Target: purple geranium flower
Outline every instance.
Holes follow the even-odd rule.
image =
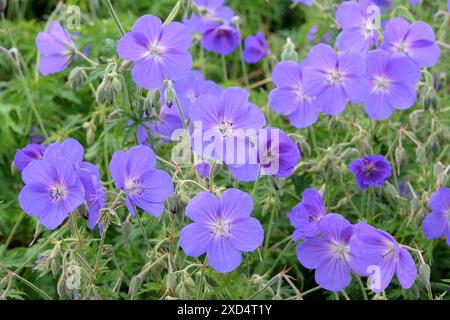
[[[165,172],[155,168],[156,162],[155,156],[151,148],[147,146],[142,145],[131,148],[128,152],[118,151],[113,154],[109,167],[116,188],[125,192],[126,196],[126,205],[132,215],[136,214],[135,206],[156,217],[160,216],[164,210],[163,202],[174,192],[173,184],[170,176]]]
[[[353,103],[360,103],[364,100],[366,89],[366,82],[364,76],[364,60],[359,54],[349,52],[344,53],[338,57],[330,46],[325,44],[318,44],[311,48],[307,58],[308,64],[303,70],[303,86],[305,94],[309,96],[316,96],[316,102],[322,112],[331,115],[337,115],[344,111],[348,99]]]
[[[331,37],[330,32],[327,32],[323,34],[323,41],[328,44],[332,43],[331,42]]]
[[[14,158],[14,163],[20,173],[21,172],[25,169],[24,168],[28,166],[31,161],[36,160],[41,160],[43,156],[46,146],[40,144],[36,144],[33,143],[29,144],[25,147],[17,151]]]
[[[413,6],[416,5],[420,4],[420,0],[409,0],[409,5]]]
[[[182,23],[172,22],[164,26],[158,17],[151,15],[144,15],[137,20],[134,24],[131,32],[125,34],[119,41],[117,48],[118,54],[121,58],[135,62],[132,72],[132,77],[134,82],[141,87],[148,89],[155,89],[162,86],[164,79],[177,80],[187,76],[192,67],[192,58],[188,51],[191,44],[191,35],[188,29]]]
[[[384,33],[384,42],[380,49],[388,51],[396,57],[398,56],[402,57],[406,56],[412,59],[421,67],[430,67],[435,65],[439,58],[440,54],[440,49],[435,40],[435,35],[432,29],[429,25],[422,21],[415,22],[410,24],[402,18],[395,18],[387,22]]]
[[[182,22],[194,33],[202,33],[203,29],[207,23],[214,21],[221,20],[227,23],[231,22],[234,15],[233,10],[229,7],[224,5],[225,1],[223,0],[193,0],[194,4],[202,11],[201,17],[196,14],[194,12],[190,18],[184,17]]]
[[[201,43],[202,47],[206,50],[215,52],[222,55],[227,55],[234,51],[238,46],[241,40],[241,36],[240,32],[227,23],[212,22],[207,24],[204,28],[203,33],[203,37]]]
[[[327,212],[320,194],[317,190],[311,188],[304,191],[302,195],[302,201],[293,208],[290,215],[290,220],[291,224],[295,229],[293,236],[293,240],[296,241],[306,238],[318,236],[320,221],[326,216]]]
[[[52,21],[49,26],[47,32],[39,32],[36,38],[36,44],[41,56],[39,63],[39,72],[44,76],[51,74],[60,72],[66,69],[70,62],[73,56],[73,49],[75,45],[70,37],[69,33],[62,27],[59,21]]]
[[[370,155],[364,158],[352,161],[349,166],[349,170],[354,174],[356,184],[362,189],[366,189],[370,186],[377,188],[383,185],[388,178],[392,175],[392,170],[391,166],[388,161],[385,160],[384,156],[380,155]]]
[[[350,242],[351,251],[359,263],[357,273],[364,276],[371,275],[371,289],[376,292],[381,292],[389,285],[395,273],[401,285],[405,289],[411,288],[417,276],[417,270],[413,259],[409,252],[404,248],[388,233],[373,227],[364,222],[360,222],[355,225],[355,233]]]
[[[260,129],[265,125],[266,121],[263,113],[257,106],[249,102],[249,93],[243,89],[235,87],[223,90],[220,96],[209,94],[202,95],[196,99],[190,111],[190,119],[194,126],[194,131],[192,141],[193,150],[203,157],[203,158],[221,160],[227,163],[234,163],[237,153],[246,151],[244,150],[236,150],[237,140],[248,138],[248,131],[252,131],[256,135],[256,130]]]
[[[256,181],[259,171],[261,176],[265,175],[276,176],[282,178],[286,178],[292,173],[300,159],[300,152],[298,147],[284,132],[277,128],[266,128],[258,131],[254,148],[248,147],[248,155],[246,155],[246,160],[244,164],[239,164],[239,161],[229,166],[232,173],[235,178],[241,181]]]
[[[206,252],[208,261],[212,268],[219,272],[230,272],[240,265],[242,258],[242,252],[250,252],[261,246],[264,236],[264,232],[260,223],[257,219],[250,217],[253,207],[253,201],[249,194],[243,192],[236,189],[228,189],[222,195],[220,199],[208,192],[202,192],[196,195],[189,203],[186,209],[186,216],[193,220],[193,223],[183,228],[180,234],[179,244],[188,256],[197,257]]]
[[[349,243],[353,233],[353,226],[344,218],[337,214],[332,213],[327,215],[320,221],[318,228],[323,237],[318,236],[305,239],[297,248],[297,255],[298,259],[303,266],[309,269],[315,269],[315,281],[323,288],[332,291],[340,291],[349,285],[351,280],[351,270],[357,262],[352,253]]]
[[[391,7],[392,5],[392,0],[372,0],[374,4],[379,5],[377,6],[387,7]]]
[[[431,240],[445,236],[446,238],[447,245],[450,246],[450,188],[443,188],[433,193],[429,201],[429,206],[432,212],[427,216],[426,216],[423,222],[423,230],[426,237]]]
[[[304,93],[304,80],[302,75],[304,64],[300,65],[292,61],[282,61],[276,65],[272,73],[272,80],[277,87],[270,92],[269,97],[269,104],[274,111],[282,115],[288,116],[291,123],[297,128],[305,128],[317,122],[319,110],[316,104],[315,98]]]
[[[410,108],[416,102],[416,85],[421,77],[421,70],[411,59],[404,57],[392,57],[386,52],[382,50],[375,50],[367,54],[366,59],[367,73],[369,92],[365,100],[365,110],[369,117],[376,120],[382,120],[390,117],[394,109],[398,109],[402,110]]]
[[[89,211],[88,218],[89,227],[93,229],[99,220],[101,216],[101,212],[100,211],[103,207],[105,203],[105,194],[101,182],[99,169],[94,164],[87,162],[82,162],[78,170],[78,174],[85,191],[85,200]]]
[[[346,1],[340,4],[336,12],[336,19],[341,28],[343,29],[336,39],[336,47],[341,51],[352,51],[364,53],[368,51],[372,44],[378,45],[378,38],[374,19],[375,17],[373,10],[369,7],[374,5],[370,0],[360,0],[359,2],[353,1]]]
[[[60,225],[73,211],[85,201],[85,192],[82,184],[76,172],[73,167],[67,164],[65,158],[56,158],[55,161],[51,162],[44,159],[31,162],[22,172],[22,178],[25,184],[19,195],[19,203],[24,212],[32,216],[36,216],[42,225],[49,229],[54,229]]]
[[[263,59],[267,55],[269,48],[268,44],[262,32],[257,32],[255,36],[251,35],[247,36],[244,42],[244,48],[243,55],[244,61],[250,64],[256,63]]]

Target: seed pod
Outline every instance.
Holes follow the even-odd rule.
[[[422,165],[426,165],[427,163],[427,158],[425,148],[422,146],[418,146],[416,149],[416,155],[418,160]]]
[[[405,149],[401,146],[398,146],[395,150],[395,158],[397,165],[400,165],[403,161],[405,159],[406,153]]]
[[[137,293],[141,287],[143,282],[142,278],[139,276],[133,276],[130,283],[129,291],[128,293],[130,297],[134,297]]]
[[[298,59],[298,54],[296,50],[296,48],[294,44],[291,40],[291,38],[287,38],[286,42],[283,46],[282,48],[281,59],[284,60],[290,60],[297,61]]]
[[[418,273],[420,278],[427,288],[431,287],[430,286],[430,276],[431,272],[430,267],[428,264],[424,263],[420,265],[418,269]]]
[[[121,230],[122,228],[122,232],[124,239],[124,247],[127,247],[129,238],[129,235],[132,229],[132,227],[131,223],[127,220],[123,223],[122,222]]]
[[[346,159],[350,158],[359,154],[359,151],[357,149],[353,148],[348,148],[342,153],[341,154],[341,158]]]
[[[420,110],[415,110],[409,115],[409,119],[410,123],[413,128],[416,128],[419,122],[419,118]]]

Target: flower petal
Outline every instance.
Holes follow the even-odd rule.
[[[242,255],[240,251],[233,247],[228,239],[224,238],[214,238],[209,243],[207,250],[207,258],[209,263],[214,270],[221,273],[230,272],[235,269],[240,265],[242,259]]]
[[[212,240],[213,234],[204,224],[200,223],[193,223],[188,225],[181,230],[180,235],[179,243],[181,247],[188,256],[197,257],[205,253],[209,244]]]

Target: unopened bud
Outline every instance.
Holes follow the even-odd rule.
[[[67,81],[66,84],[70,89],[75,90],[76,90],[81,87],[84,83],[86,79],[86,74],[80,67],[76,67],[72,69],[70,73]]]
[[[430,286],[430,278],[431,272],[429,264],[423,263],[419,266],[418,271],[418,273],[420,278],[427,288]]]
[[[169,108],[173,105],[174,101],[175,103],[176,95],[175,90],[172,83],[170,82],[169,81],[166,89],[164,93],[164,96],[166,104]]]
[[[419,122],[419,118],[420,110],[414,110],[409,116],[409,120],[413,128],[416,128]]]
[[[395,158],[396,162],[398,165],[402,163],[405,158],[406,154],[406,153],[405,149],[401,146],[400,146],[395,149]]]
[[[150,90],[147,95],[145,100],[144,101],[144,108],[147,114],[150,115],[154,114],[158,115],[160,113],[161,105],[161,93],[159,89],[155,89],[157,90]]]
[[[341,156],[343,159],[347,159],[358,155],[359,153],[359,151],[357,149],[353,148],[347,148],[341,155]]]
[[[291,38],[287,38],[286,42],[283,46],[282,48],[281,59],[284,60],[290,60],[297,61],[298,59],[298,54],[296,50],[296,48],[294,44],[291,40]]]
[[[438,98],[436,93],[434,89],[432,88],[430,88],[427,92],[424,98],[424,106],[425,110],[431,110],[435,112],[439,111],[438,110]]]
[[[129,238],[129,235],[131,231],[132,227],[131,223],[127,220],[122,224],[122,226],[121,227],[124,240],[124,247],[127,247]]]

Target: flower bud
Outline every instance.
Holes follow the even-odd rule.
[[[86,74],[80,67],[76,67],[72,69],[70,73],[67,81],[66,84],[69,88],[73,90],[77,90],[78,88],[82,87],[86,80]]]
[[[400,165],[403,161],[405,159],[406,153],[405,149],[401,146],[398,146],[395,150],[395,158],[397,165]]]
[[[124,240],[124,247],[127,247],[129,238],[129,235],[132,229],[132,225],[131,225],[130,221],[126,220],[122,225],[121,227]]]
[[[97,89],[96,94],[96,100],[98,104],[104,104],[111,105],[114,101],[116,96],[121,92],[122,86],[120,80],[115,76],[107,76],[102,81]]]
[[[432,88],[430,88],[426,93],[423,101],[425,110],[431,110],[435,112],[439,111],[438,110],[438,98],[436,93],[434,89]]]
[[[167,87],[164,93],[164,96],[166,104],[169,108],[172,106],[174,101],[175,101],[176,97],[175,89],[174,88],[172,82],[169,81],[167,85]]]
[[[159,89],[155,89],[157,90],[152,90],[148,91],[146,98],[144,101],[144,111],[149,115],[156,114],[157,116],[160,112],[161,108],[161,93]]]
[[[296,48],[294,44],[291,40],[291,38],[287,38],[286,42],[283,46],[282,48],[281,59],[284,60],[290,60],[297,61],[298,59],[298,54],[296,50]]]
[[[429,288],[430,286],[430,276],[431,272],[429,264],[423,263],[419,266],[418,271],[418,273],[420,278],[426,287]]]
[[[357,156],[359,155],[359,151],[357,149],[353,148],[348,148],[342,153],[341,154],[341,158],[346,159],[348,159],[352,157]]]
[[[422,110],[415,110],[409,115],[409,119],[410,123],[413,128],[416,128],[419,122],[419,118],[420,112]]]

